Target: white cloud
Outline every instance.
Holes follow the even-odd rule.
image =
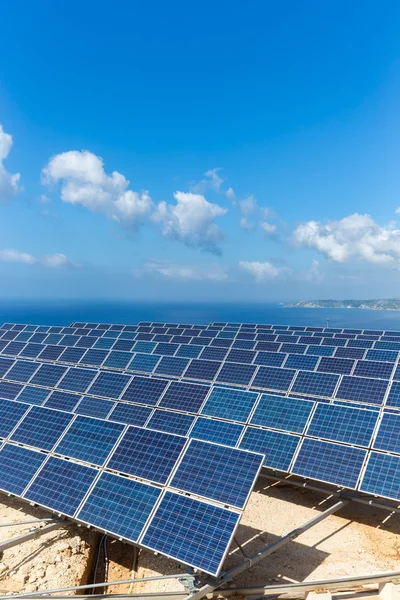
[[[280,275],[281,271],[271,263],[267,261],[263,262],[257,262],[239,261],[239,267],[245,271],[253,277],[257,282],[261,282],[277,278]]]
[[[171,280],[182,281],[198,281],[202,280],[215,281],[224,281],[228,279],[228,275],[225,268],[215,263],[203,264],[186,264],[157,260],[145,262],[142,268],[134,271],[133,274],[137,276],[147,275],[153,277]]]
[[[46,204],[51,203],[51,199],[45,195],[43,194],[42,193],[39,200],[41,204]]]
[[[239,201],[239,205],[241,213],[244,216],[248,216],[252,214],[256,209],[257,207],[257,203],[253,195],[250,195],[243,200]]]
[[[400,207],[396,208],[395,212],[396,214],[400,214]]]
[[[20,173],[12,174],[8,173],[3,164],[3,160],[6,159],[11,149],[13,141],[11,135],[4,132],[2,125],[0,123],[0,201],[9,199],[15,195],[19,190],[19,186],[18,184],[20,177]]]
[[[0,262],[21,263],[31,265],[37,263],[37,258],[27,253],[22,252],[12,249],[4,249],[0,251]]]
[[[277,232],[277,226],[266,221],[261,221],[260,224],[261,227],[265,233],[269,236],[275,236]]]
[[[153,204],[147,191],[138,192],[127,189],[130,182],[120,173],[115,171],[108,176],[104,170],[102,159],[88,151],[69,151],[54,156],[42,171],[42,180],[44,184],[49,185],[61,182],[61,199],[65,202],[82,206],[92,211],[101,212],[114,220],[130,224],[136,224],[143,220],[151,211]]]
[[[232,202],[234,202],[236,199],[235,193],[232,187],[229,187],[227,191],[226,192],[226,197]]]
[[[227,210],[216,204],[208,202],[203,195],[178,191],[173,195],[176,201],[176,205],[170,205],[163,201],[158,204],[152,218],[156,221],[163,223],[162,233],[166,236],[180,241],[188,246],[201,248],[200,249],[218,254],[220,253],[219,244],[223,238],[223,234],[221,230],[214,222],[215,219],[226,214]]]
[[[299,225],[293,233],[292,240],[295,246],[314,248],[330,260],[337,263],[346,263],[353,259],[364,261],[370,264],[386,267],[400,267],[400,230],[396,228],[395,223],[390,223],[386,226],[381,227],[367,214],[361,215],[356,213],[337,221],[329,221],[325,224],[315,221],[310,221]]]
[[[224,181],[224,179],[218,173],[223,169],[219,168],[213,168],[215,169],[210,169],[203,174],[205,178],[197,182],[192,183],[190,186],[191,191],[195,193],[204,194],[207,190],[211,189],[218,193],[221,191],[221,187]]]
[[[254,224],[253,222],[248,220],[247,217],[241,217],[240,222],[240,227],[245,231],[249,231],[254,230],[255,225]]]
[[[77,266],[65,255],[60,253],[56,253],[58,254],[46,255],[42,258],[42,264],[47,267],[52,268],[75,267]]]
[[[310,268],[305,272],[304,277],[305,281],[313,282],[317,283],[322,281],[324,278],[323,272],[322,274],[319,261],[313,258]]]

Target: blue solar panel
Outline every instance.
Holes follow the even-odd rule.
[[[151,430],[133,427],[129,427],[125,433],[107,464],[107,467],[114,470],[158,483],[165,484],[171,472],[175,465],[183,447],[185,445],[186,439],[182,437]]]
[[[221,361],[225,359],[225,357],[228,352],[229,351],[225,348],[221,347],[217,347],[211,346],[213,347],[204,347],[203,352],[202,350],[201,357],[202,359],[213,360]]]
[[[260,351],[254,360],[254,364],[262,365],[267,366],[273,366],[280,367],[287,356],[283,353],[265,352]]]
[[[160,407],[196,413],[200,410],[204,400],[208,393],[210,388],[205,385],[201,385],[179,382],[171,382],[170,386],[159,403]]]
[[[147,428],[154,429],[160,431],[181,435],[186,435],[194,420],[194,416],[192,416],[180,413],[162,410],[155,410],[147,425]]]
[[[252,383],[252,386],[257,387],[273,389],[285,391],[289,389],[291,383],[296,372],[295,370],[282,368],[264,367],[260,367]]]
[[[335,347],[331,346],[309,346],[306,351],[307,356],[308,355],[321,356],[331,356],[333,355],[335,351]]]
[[[75,347],[88,348],[90,348],[95,344],[96,340],[97,339],[87,336],[82,336],[77,342]]]
[[[233,340],[229,339],[223,339],[215,338],[217,339],[213,339],[211,343],[211,347],[219,347],[228,348],[232,346],[233,344]],[[202,339],[203,338],[196,338],[196,343],[203,343],[203,345],[208,345],[208,341],[206,344]],[[194,343],[193,339],[191,343]]]
[[[65,411],[72,412],[74,408],[81,398],[81,396],[75,394],[71,394],[66,392],[54,391],[46,402],[46,408],[52,408]],[[35,389],[40,389],[39,387]]]
[[[368,447],[375,427],[378,415],[376,412],[368,410],[327,404],[318,404],[307,431],[307,436],[313,436],[330,440]]]
[[[48,389],[45,389],[27,385],[23,388],[21,392],[16,399],[19,402],[25,402],[30,404],[41,405],[44,403],[50,392]]]
[[[103,366],[114,368],[124,369],[130,362],[134,354],[130,352],[116,351],[112,350],[109,354],[106,360],[104,361]]]
[[[26,413],[29,407],[28,405],[7,400],[0,400],[0,437],[4,438],[8,437],[11,432],[20,420]]]
[[[317,370],[319,372],[331,373],[342,374],[350,374],[356,361],[342,358],[321,357]]]
[[[42,360],[47,360],[56,361],[65,349],[65,346],[61,346],[49,345],[44,348],[44,350],[39,354],[38,358]]]
[[[24,498],[49,508],[56,512],[59,512],[68,516],[73,516],[90,487],[98,473],[96,469],[54,457],[50,456],[48,460],[24,494]]]
[[[301,438],[299,436],[268,430],[264,430],[248,426],[238,447],[265,454],[264,466],[274,469],[284,471],[288,470]]]
[[[145,354],[137,353],[127,367],[127,370],[148,372],[152,372],[154,368],[159,361],[161,357],[149,354]]]
[[[35,371],[39,368],[40,364],[32,361],[17,360],[12,368],[7,372],[6,379],[19,382],[27,382],[32,376]]]
[[[358,479],[366,454],[366,450],[336,444],[313,439],[305,438],[295,462],[292,472],[298,475],[350,488],[355,488],[357,484]]]
[[[19,342],[11,342],[2,350],[2,354],[17,356],[24,348],[25,347],[25,343]]]
[[[400,351],[400,343],[398,342],[391,342],[377,341],[374,346],[376,349],[389,350]]]
[[[221,362],[213,361],[210,360],[192,359],[191,363],[187,369],[185,373],[185,377],[187,378],[203,380],[210,380],[210,381],[214,379],[221,365]]]
[[[292,392],[332,397],[332,396],[339,378],[339,376],[335,374],[310,372],[304,371],[299,371],[291,390]]]
[[[307,348],[307,346],[303,344],[289,343],[283,343],[280,352],[289,353],[300,354],[304,354]]]
[[[157,344],[154,350],[154,354],[171,356],[175,353],[178,348],[178,344],[168,343],[164,343],[162,342]],[[135,352],[137,350],[136,346],[135,348]]]
[[[231,346],[233,348],[237,348],[251,350],[253,349],[255,345],[255,341],[254,340],[250,340],[236,339]]]
[[[267,342],[261,341],[256,343],[256,350],[258,351],[262,351],[277,352],[281,346],[281,344],[280,343],[272,342]]]
[[[297,355],[289,354],[285,363],[285,368],[290,368],[298,370],[298,369],[309,370],[313,370],[318,362],[319,357],[315,356]]]
[[[77,363],[85,353],[86,351],[85,349],[81,348],[72,348],[70,347],[65,349],[59,358],[60,361],[70,363]]]
[[[124,401],[154,406],[158,401],[167,386],[169,382],[165,380],[157,379],[152,379],[141,377],[134,377],[122,397]]]
[[[68,367],[59,365],[49,364],[42,364],[39,369],[31,379],[30,383],[49,387],[54,387],[64,374],[67,371]]]
[[[338,390],[336,394],[336,398],[375,404],[380,404],[383,402],[388,384],[388,382],[384,380],[374,379],[359,377],[354,377],[344,376],[341,382]]]
[[[385,379],[390,379],[391,374],[393,370],[393,363],[388,363],[370,360],[359,360],[357,364],[353,374],[357,376],[370,377],[375,377]]]
[[[79,361],[80,364],[84,364],[93,366],[97,366],[101,365],[109,353],[108,350],[102,349],[88,349],[84,354]],[[83,350],[78,348],[75,350]]]
[[[117,421],[123,423],[139,426],[141,427],[144,426],[152,411],[152,409],[147,407],[119,402],[118,402],[110,415],[109,414],[108,420]]]
[[[189,434],[189,437],[211,442],[219,443],[229,446],[235,446],[243,430],[243,426],[230,422],[201,417],[198,417],[194,425]]]
[[[154,372],[162,375],[181,376],[185,370],[189,362],[189,359],[173,357],[168,356],[164,356],[158,364]]]
[[[249,364],[252,363],[257,353],[255,351],[238,349],[231,349],[227,355],[226,360],[232,362]]]
[[[251,424],[282,430],[295,433],[302,433],[304,429],[315,403],[307,401],[263,394],[260,399],[255,411],[251,419]]]
[[[367,349],[372,347],[374,342],[371,340],[349,339],[347,345],[349,347],[359,348],[363,348]]]
[[[218,575],[239,519],[240,515],[231,511],[170,492],[166,492],[140,543],[153,550],[158,551],[186,564],[196,567],[212,575]]]
[[[396,500],[400,500],[400,456],[395,456],[371,452],[369,458],[365,472],[360,486],[360,490],[379,496],[390,498]]]
[[[97,375],[98,371],[90,369],[75,367],[77,368],[70,368],[62,380],[58,383],[57,387],[68,391],[85,392],[86,390]]]
[[[78,337],[78,335],[64,335],[60,343],[61,346],[74,346],[77,341]]]
[[[73,418],[72,414],[42,407],[33,406],[13,433],[10,439],[14,441],[44,450],[50,451],[54,446]]]
[[[100,372],[88,391],[89,394],[101,396],[108,398],[119,398],[119,397],[126,387],[131,378],[129,376],[121,374],[108,372]]]
[[[77,414],[100,418],[105,419],[110,411],[115,407],[115,402],[108,400],[97,398],[93,398],[85,395],[76,407],[74,411]]]
[[[6,381],[0,381],[0,398],[8,399],[10,400],[14,400],[23,387],[21,384],[5,382]]]
[[[257,368],[256,366],[240,363],[231,363],[225,362],[222,366],[221,370],[218,374],[216,381],[224,383],[232,383],[242,385],[249,385]]]
[[[356,359],[361,359],[364,357],[365,351],[364,349],[356,348],[346,348],[338,347],[335,353],[335,357],[343,358]],[[370,352],[370,350],[367,351]]]
[[[103,466],[110,452],[124,429],[124,425],[83,416],[78,416],[55,448],[54,452],[69,457],[99,466]]]
[[[40,467],[45,459],[46,455],[23,447],[6,444],[0,451],[0,489],[12,494],[21,495],[24,490]]]
[[[398,355],[398,352],[394,351],[381,350],[369,349],[366,354],[365,358],[368,360],[372,360],[390,362],[394,363],[397,359]]]
[[[101,529],[132,541],[137,542],[145,524],[153,509],[162,491],[157,488],[113,474],[103,472],[85,501],[77,516],[79,520]]]
[[[240,391],[235,389],[217,388],[214,387],[211,392],[204,406],[201,411],[201,414],[224,419],[246,423],[259,394],[252,392]]]
[[[400,454],[400,415],[388,414],[384,414],[375,440],[373,446],[376,449]]]
[[[110,338],[105,338],[104,337],[97,339],[93,347],[95,349],[110,349],[113,345],[115,343],[114,339]]]
[[[14,363],[15,361],[12,359],[4,358],[0,358],[0,377],[3,377]]]
[[[170,484],[171,486],[184,491],[208,498],[239,508],[244,508],[263,461],[263,455],[208,443],[192,438],[181,460]]]
[[[202,346],[198,346],[187,344],[182,344],[178,350],[176,354],[177,357],[192,358],[197,358],[199,355],[203,347]]]

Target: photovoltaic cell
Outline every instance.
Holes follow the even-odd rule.
[[[73,516],[98,473],[96,469],[78,464],[73,462],[50,456],[50,457],[29,487],[25,493],[24,498],[31,501],[71,517]]]
[[[5,358],[0,358],[0,377],[3,377],[14,363],[15,361],[11,359]]]
[[[376,412],[364,409],[359,409],[329,404],[318,404],[306,433],[309,436],[313,436],[329,440],[341,442],[368,447],[375,427],[378,415]]]
[[[130,376],[116,373],[104,372],[100,372],[88,391],[89,394],[101,396],[108,398],[113,398],[118,399],[130,380]]]
[[[104,464],[110,452],[124,429],[124,425],[83,416],[78,416],[71,426],[60,441],[54,451],[59,454],[96,465],[101,466]]]
[[[104,361],[103,366],[113,368],[117,368],[124,369],[128,365],[134,355],[130,352],[116,351],[112,350],[109,354],[106,360]]]
[[[353,374],[357,376],[369,377],[373,377],[385,379],[390,379],[391,374],[393,370],[393,363],[388,363],[370,360],[359,360],[357,364]]]
[[[19,402],[25,402],[29,404],[39,405],[43,404],[50,393],[49,389],[40,388],[28,385],[23,388],[21,392],[16,399]]]
[[[318,372],[333,373],[340,374],[350,374],[354,365],[354,360],[344,359],[346,358],[339,358],[321,357],[320,362],[317,369]]]
[[[258,371],[252,383],[252,386],[257,387],[273,389],[285,391],[289,389],[291,383],[296,372],[295,370],[282,368],[264,367],[260,366]]]
[[[124,393],[122,397],[124,401],[154,406],[158,401],[167,386],[169,382],[161,379],[152,379],[141,377],[134,377]]]
[[[38,357],[42,360],[51,360],[56,361],[65,349],[67,347],[63,346],[47,345],[44,349],[39,355]]]
[[[254,360],[254,364],[266,366],[273,366],[280,367],[285,359],[286,355],[282,353],[266,352],[258,352],[256,357]]]
[[[49,364],[42,364],[29,383],[50,387],[54,387],[64,374],[67,371],[68,367],[59,365]]]
[[[240,515],[231,511],[170,492],[166,492],[142,539],[141,544],[153,550],[161,552],[186,564],[194,566],[212,575],[218,575],[226,552],[239,520]]]
[[[373,445],[375,449],[396,453],[400,454],[400,415],[388,414],[384,414],[381,421],[376,438]]]
[[[382,404],[386,391],[388,385],[388,381],[361,377],[354,377],[344,376],[336,394],[336,398],[350,400],[367,403],[378,404]]]
[[[314,370],[318,362],[319,358],[316,356],[297,355],[293,354],[289,354],[285,363],[285,367],[287,368],[307,370]]]
[[[251,419],[251,424],[277,429],[294,433],[302,433],[304,429],[315,403],[309,401],[263,394],[260,399],[255,411]]]
[[[197,358],[199,355],[202,349],[202,347],[188,344],[182,344],[179,348],[176,354],[177,357],[192,358]]]
[[[85,353],[86,351],[85,349],[81,348],[74,348],[70,347],[65,349],[59,358],[60,361],[70,363],[77,363]]]
[[[36,363],[32,361],[17,360],[12,368],[7,373],[6,379],[13,381],[22,382],[27,382],[32,376],[39,367],[41,363]]]
[[[308,355],[321,356],[331,356],[333,355],[335,351],[335,347],[331,346],[309,346],[306,351],[307,356]]]
[[[263,455],[208,443],[192,438],[169,485],[184,491],[208,498],[239,508],[243,509],[263,461]]]
[[[23,387],[21,384],[14,383],[2,381],[0,381],[0,398],[8,399],[10,400],[14,400]]]
[[[241,448],[246,449],[265,454],[264,466],[274,469],[285,471],[289,470],[292,459],[301,438],[298,436],[280,432],[252,427],[247,427],[239,446]]]
[[[187,378],[203,380],[210,380],[210,381],[214,379],[221,365],[221,362],[213,361],[209,360],[193,359],[185,372],[185,377]]]
[[[46,402],[46,408],[53,408],[59,410],[63,410],[68,412],[72,412],[74,408],[81,398],[81,396],[74,394],[66,393],[68,392],[53,391],[50,396]],[[39,387],[35,389],[40,389]]]
[[[24,490],[43,463],[46,457],[46,455],[19,446],[15,446],[7,443],[0,451],[0,489],[12,494],[21,495]]]
[[[368,360],[372,360],[390,362],[394,363],[397,359],[398,355],[398,352],[394,351],[381,350],[369,349],[366,354],[365,358]],[[358,357],[361,358],[363,357]]]
[[[160,407],[189,412],[197,413],[202,405],[204,400],[208,393],[210,388],[205,385],[201,385],[179,382],[172,382],[165,393],[159,404]]]
[[[189,437],[199,439],[205,441],[223,444],[229,446],[235,446],[243,430],[243,426],[235,423],[224,421],[220,421],[213,419],[202,417],[198,417],[194,425],[189,434]]]
[[[239,384],[242,385],[248,385],[253,377],[254,374],[257,368],[256,366],[246,364],[232,363],[225,362],[222,367],[218,374],[216,381],[218,382]]]
[[[229,351],[225,348],[221,347],[210,346],[212,347],[204,347],[204,348],[201,354],[201,359],[223,361],[228,352]]]
[[[366,450],[361,449],[308,438],[305,438],[295,462],[292,472],[295,474],[314,479],[355,489],[358,479],[366,454]]]
[[[79,361],[80,364],[84,364],[93,366],[97,366],[101,365],[107,356],[109,351],[102,349],[93,349],[93,348],[86,351]],[[81,348],[76,350],[82,350]]]
[[[127,367],[127,370],[137,371],[152,372],[154,368],[160,359],[162,357],[148,354],[137,353]]]
[[[379,496],[390,498],[396,500],[400,499],[400,456],[387,455],[374,452],[370,452],[369,458],[365,472],[360,486],[360,490]]]
[[[110,420],[128,424],[143,427],[151,413],[153,409],[143,406],[128,404],[117,402],[112,412],[108,418]]]
[[[99,371],[77,367],[75,368],[70,368],[62,380],[58,383],[57,387],[64,390],[71,391],[79,392],[84,393],[86,390],[97,375]]]
[[[343,358],[356,359],[361,359],[364,357],[365,351],[364,349],[356,348],[349,348],[345,347],[345,348],[338,347],[335,353],[335,357]]]
[[[125,433],[107,464],[108,468],[141,478],[150,480],[158,483],[165,484],[175,464],[186,441],[184,437],[177,436],[147,429],[142,429],[134,427],[129,427]]]
[[[181,376],[183,373],[189,362],[189,360],[184,358],[180,358],[168,356],[163,356],[161,360],[158,364],[154,372],[162,375]]]
[[[10,440],[45,450],[50,451],[54,446],[73,418],[72,414],[42,407],[33,406],[24,418],[12,435]]]
[[[186,435],[194,420],[194,416],[165,410],[155,410],[147,425],[147,428],[174,434],[182,435]]]
[[[143,529],[160,495],[161,490],[146,484],[124,478],[114,474],[103,472],[85,501],[77,516],[78,519],[120,537],[137,542]]]
[[[28,405],[7,400],[0,400],[0,437],[4,438],[8,437],[11,432],[20,420],[26,413],[29,407]]]
[[[204,415],[235,421],[246,423],[255,402],[258,397],[258,393],[242,391],[234,389],[218,388],[214,387],[211,392],[201,412]]]
[[[105,419],[110,411],[112,410],[116,403],[108,400],[97,398],[93,398],[85,395],[76,407],[74,411],[77,414],[100,418],[101,419]]]
[[[340,376],[335,374],[310,372],[304,371],[299,371],[291,390],[293,392],[308,394],[331,397],[333,394]]]

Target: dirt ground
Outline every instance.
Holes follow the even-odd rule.
[[[242,586],[265,585],[274,582],[288,583],[298,581],[372,573],[399,569],[400,555],[400,515],[354,503],[345,507],[236,578],[233,584]],[[0,560],[0,593],[29,591],[82,584],[91,581],[100,535],[72,525],[5,551]],[[286,486],[272,486],[268,480],[260,478],[255,490],[252,494],[236,536],[238,544],[234,542],[224,566],[224,571],[239,563],[244,555],[249,556],[332,505],[336,501],[310,491]],[[134,565],[134,548],[109,538],[107,544],[109,563],[108,581],[130,579]],[[139,554],[135,578],[159,574],[177,574],[186,570],[177,563],[142,549]],[[0,524],[43,516],[44,512],[16,500],[0,495]],[[183,589],[178,581],[174,579],[134,585],[132,592],[169,591]],[[1,539],[5,540],[28,531],[30,526],[1,528]],[[129,586],[109,586],[108,592],[128,592]],[[101,560],[97,581],[102,581],[103,564]]]

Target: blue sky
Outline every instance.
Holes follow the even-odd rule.
[[[43,297],[223,300],[270,300],[399,296],[400,234],[399,104],[400,98],[400,10],[397,2],[264,2],[101,2],[26,2],[17,0],[2,5],[2,34],[0,38],[0,272],[2,297]]]

